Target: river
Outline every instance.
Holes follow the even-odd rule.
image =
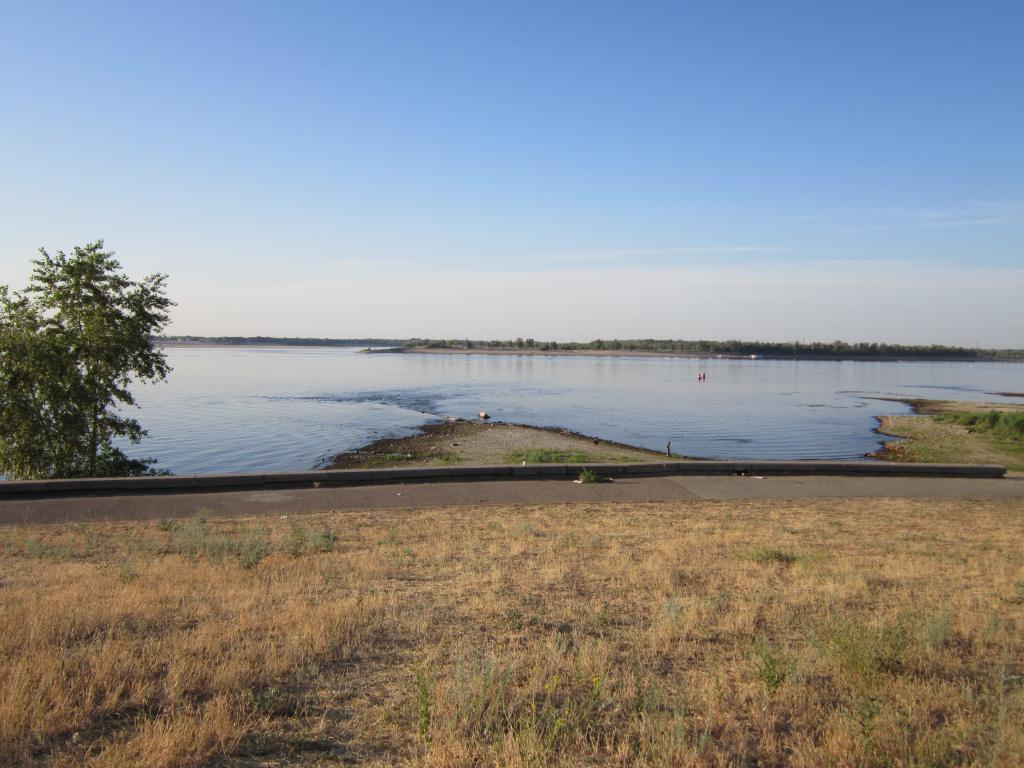
[[[345,348],[170,347],[165,350],[173,370],[167,382],[135,387],[139,407],[134,413],[151,435],[139,446],[126,446],[131,455],[157,457],[157,467],[177,473],[241,472],[304,469],[319,466],[333,454],[358,447],[379,438],[411,434],[424,423],[448,416],[472,418],[482,409],[499,421],[566,428],[586,434],[661,451],[670,440],[676,454],[725,459],[855,459],[877,448],[881,438],[874,431],[877,415],[908,412],[903,404],[872,399],[882,397],[1024,402],[988,394],[1001,391],[1024,392],[1024,364],[1004,363],[820,361],[533,355],[414,354],[367,354]]]

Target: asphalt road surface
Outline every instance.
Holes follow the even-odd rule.
[[[0,525],[97,521],[118,521],[189,517],[201,510],[212,516],[248,516],[329,511],[432,508],[451,506],[512,505],[583,502],[636,502],[747,499],[784,499],[889,497],[923,499],[1019,499],[1024,514],[1024,476],[1013,475],[1000,479],[811,476],[782,477],[678,476],[625,478],[609,483],[579,484],[567,479],[464,482],[429,482],[360,486],[196,493],[171,493],[0,500]]]

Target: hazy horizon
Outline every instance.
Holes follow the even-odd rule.
[[[10,6],[0,27],[1,114],[0,284],[23,287],[38,247],[62,251],[103,237],[132,276],[165,271],[176,307],[167,334],[270,336],[590,339],[641,338],[857,341],[1013,348],[1024,346],[1024,49],[1018,44],[1024,6],[1005,1],[941,7],[926,2],[726,7],[717,3],[529,3],[506,7],[461,2],[360,4],[306,3],[296,6],[54,2]]]

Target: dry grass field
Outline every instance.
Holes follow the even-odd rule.
[[[1024,519],[1020,502],[910,502],[895,499],[469,508],[222,520],[0,528],[0,766],[198,766],[202,765],[617,766],[1018,766],[1024,763]]]

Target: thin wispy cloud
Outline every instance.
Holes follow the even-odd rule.
[[[913,208],[899,207],[880,209],[870,209],[791,217],[777,220],[779,224],[792,225],[801,229],[819,229],[824,233],[844,234],[851,233],[950,228],[990,227],[1017,224],[1024,224],[1024,200],[982,201],[943,208]]]
[[[720,245],[686,246],[655,248],[610,248],[560,252],[553,255],[566,261],[599,260],[612,261],[637,257],[660,257],[729,254],[781,253],[799,250],[791,247],[779,245]]]

